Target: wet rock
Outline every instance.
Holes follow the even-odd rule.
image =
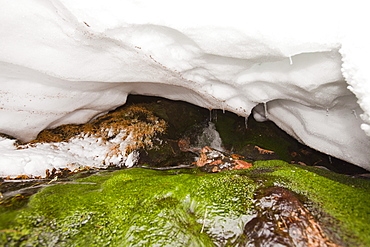
[[[320,225],[313,217],[310,213],[291,191],[280,187],[271,187],[266,190],[258,198],[256,206],[258,210],[257,216],[247,223],[244,229],[242,240],[241,242],[242,246],[315,246],[319,247],[328,246],[338,246],[326,237]]]

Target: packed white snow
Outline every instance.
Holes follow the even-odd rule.
[[[227,110],[246,117],[252,114],[259,120],[269,119],[303,143],[331,155],[370,170],[370,74],[368,64],[370,38],[366,34],[370,22],[365,3],[333,1],[218,1],[177,1],[161,0],[155,1],[133,0],[78,0],[24,0],[12,1],[0,0],[0,131],[26,141],[32,140],[41,130],[68,123],[82,123],[125,103],[128,94],[155,95],[177,100],[183,100],[206,108]],[[0,161],[1,176],[14,173],[14,167],[23,167],[30,174],[61,165],[60,156],[49,148],[39,148],[36,155],[33,151],[11,149],[9,140],[2,139]],[[80,165],[95,165],[93,150]],[[71,154],[64,163],[80,163],[79,155]],[[59,144],[61,149],[66,148],[67,144]]]
[[[72,171],[88,168],[107,168],[108,166],[127,167],[132,167],[137,161],[138,155],[138,151],[132,151],[129,155],[125,155],[127,147],[130,145],[131,138],[122,132],[110,139],[105,141],[100,137],[89,135],[82,135],[72,138],[68,142],[42,143],[22,145],[16,145],[14,140],[12,140],[0,137],[1,163],[0,176],[8,176],[13,178],[21,175],[25,175],[29,177],[45,177],[47,169],[51,173],[54,168],[58,171],[61,168],[66,168]]]

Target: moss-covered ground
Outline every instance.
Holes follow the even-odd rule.
[[[1,192],[20,191],[28,186],[26,192],[0,198],[0,246],[243,246],[241,241],[244,227],[259,211],[257,200],[259,194],[267,188],[282,187],[294,192],[320,224],[331,241],[343,246],[370,246],[370,181],[339,174],[314,167],[321,166],[348,174],[356,174],[364,171],[310,149],[295,141],[271,122],[258,123],[251,118],[245,123],[245,119],[228,112],[211,111],[212,118],[227,150],[240,154],[253,163],[253,168],[209,174],[196,169],[167,170],[161,171],[135,168],[116,171],[101,171],[85,177],[80,174],[65,179],[60,177],[56,180],[34,181],[17,186],[10,183],[0,183]],[[195,138],[210,119],[210,111],[182,102],[173,102],[163,99],[138,97],[137,102],[130,103],[85,125],[70,125],[43,131],[35,142],[65,141],[82,132],[95,134],[112,127],[116,129],[129,128],[145,130],[139,139],[150,140],[141,146],[140,165],[151,167],[166,167],[193,163],[195,153],[181,151],[178,144],[183,137]],[[255,147],[273,151],[273,155],[261,155]],[[151,134],[154,127],[157,134],[154,142]],[[342,163],[345,169],[339,169]]]
[[[5,245],[15,245],[19,244],[27,246],[47,245],[70,246],[147,246],[163,244],[177,246],[212,246],[219,233],[216,229],[222,227],[231,231],[230,238],[223,241],[232,241],[243,229],[234,229],[234,224],[230,229],[230,224],[244,220],[243,216],[250,213],[255,186],[253,182],[246,177],[227,174],[204,174],[188,170],[174,173],[173,171],[162,172],[144,169],[131,169],[113,172],[105,172],[72,182],[51,186],[34,195],[26,207],[13,213],[6,212],[0,215],[0,242]]]
[[[323,225],[329,236],[344,245],[353,246],[370,246],[369,230],[370,226],[370,181],[352,178],[304,166],[294,165],[281,161],[262,161],[256,163],[254,167],[248,170],[228,171],[215,174],[204,174],[195,169],[183,170],[156,171],[147,169],[130,169],[111,172],[105,171],[89,177],[61,183],[46,187],[32,197],[26,206],[13,210],[2,210],[0,216],[0,244],[7,246],[158,246],[215,246],[236,245],[237,238],[242,233],[244,224],[251,219],[255,210],[254,195],[262,188],[277,186],[288,188],[302,197],[316,217]]]

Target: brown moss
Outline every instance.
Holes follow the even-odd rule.
[[[89,136],[94,136],[105,141],[115,138],[119,133],[122,140],[123,141],[130,137],[130,141],[126,149],[125,156],[132,151],[141,148],[152,148],[154,144],[152,140],[154,136],[165,133],[167,126],[165,121],[157,117],[145,107],[145,104],[136,104],[134,105],[124,106],[94,120],[89,123],[77,125],[78,124],[71,124],[60,126],[54,129],[43,130],[37,137],[37,138],[29,143],[27,144],[32,145],[37,143],[68,142],[71,138],[75,138]],[[120,144],[116,144],[111,147],[111,151],[106,155],[110,156],[121,154]]]
[[[65,142],[69,140],[71,138],[81,133],[85,127],[86,126],[82,125],[69,124],[67,125],[60,126],[54,129],[47,129],[40,132],[36,139],[30,142],[30,143],[51,142]]]

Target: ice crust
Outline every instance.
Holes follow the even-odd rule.
[[[10,1],[0,0],[0,96],[0,131],[26,141],[32,140],[41,130],[69,123],[82,123],[125,103],[128,94],[156,95],[176,100],[182,100],[210,109],[223,109],[248,117],[253,111],[256,118],[260,120],[269,119],[300,141],[316,149],[370,170],[370,75],[367,58],[370,54],[369,44],[370,38],[366,36],[365,24],[369,22],[366,7],[358,3],[344,3],[336,1],[312,1],[305,3],[294,1],[241,1],[229,2],[201,1],[177,1],[59,0],[28,0]],[[34,170],[43,169],[42,164],[57,162],[41,156],[37,158],[26,151],[12,150],[9,140],[1,140],[0,150],[7,150],[7,155],[0,155],[0,176],[6,175],[10,168],[24,165],[23,159],[33,159]],[[55,157],[48,150],[46,157]]]

